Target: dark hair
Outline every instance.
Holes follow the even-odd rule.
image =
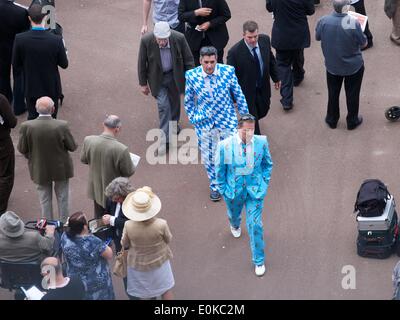
[[[206,46],[208,47],[202,47],[200,50],[200,57],[209,56],[213,56],[214,54],[217,58],[218,55],[218,52],[216,48],[211,46]]]
[[[33,4],[33,5],[29,7],[28,12],[29,16],[31,19],[35,24],[39,24],[42,23],[43,19],[45,18],[46,14],[42,12],[42,6],[38,4]]]
[[[256,118],[253,115],[249,114],[245,114],[241,115],[241,116],[238,121],[238,127],[241,128],[244,123],[247,122],[255,123]]]
[[[68,220],[68,227],[66,233],[67,233],[68,237],[73,238],[77,235],[81,233],[83,230],[84,226],[88,224],[87,220],[84,214],[84,213],[79,211],[71,215]]]
[[[246,33],[247,30],[249,32],[252,33],[258,30],[258,24],[254,21],[249,20],[251,21],[246,21],[243,25],[243,33]]]

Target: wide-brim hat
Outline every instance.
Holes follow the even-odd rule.
[[[151,219],[159,213],[161,209],[161,202],[158,196],[152,192],[152,188],[145,186],[129,194],[124,201],[122,205],[122,210],[125,216],[129,219],[135,221],[145,221]]]
[[[2,215],[0,217],[0,231],[9,237],[14,238],[21,236],[24,232],[25,227],[23,222],[15,213],[11,211],[7,211]]]

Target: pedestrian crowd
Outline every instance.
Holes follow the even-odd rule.
[[[39,261],[42,270],[55,269],[54,281],[48,280],[48,290],[43,299],[115,299],[110,262],[121,252],[127,268],[123,277],[125,291],[130,299],[172,299],[175,282],[171,265],[172,253],[169,245],[172,235],[166,220],[156,217],[161,211],[161,200],[149,186],[134,189],[129,179],[137,169],[128,148],[118,140],[123,121],[116,115],[109,115],[104,119],[102,134],[85,137],[80,153],[80,161],[88,167],[87,193],[94,206],[93,220],[84,212],[69,213],[69,180],[75,176],[71,153],[77,151],[77,144],[67,122],[56,118],[63,99],[59,68],[68,68],[68,57],[60,29],[48,30],[45,5],[55,5],[54,1],[36,0],[26,9],[11,0],[0,0],[0,172],[0,260],[15,262]],[[223,199],[226,205],[230,231],[235,239],[241,236],[241,214],[244,207],[254,272],[258,277],[266,273],[262,214],[273,167],[268,140],[261,132],[261,121],[269,113],[273,88],[280,91],[282,111],[289,113],[295,106],[295,90],[305,79],[305,49],[311,46],[311,35],[307,18],[315,13],[319,0],[266,0],[266,10],[272,14],[273,24],[271,37],[260,32],[257,21],[243,21],[243,38],[228,50],[229,33],[226,22],[232,18],[227,0],[143,0],[143,20],[138,58],[138,76],[140,91],[145,95],[151,94],[157,102],[161,138],[155,156],[163,156],[169,151],[172,136],[180,133],[181,96],[184,95],[184,108],[198,139],[198,145],[209,181],[210,200],[216,202]],[[373,38],[368,22],[363,25],[348,12],[351,5],[358,14],[366,15],[364,0],[332,0],[332,13],[318,19],[314,38],[320,42],[325,61],[328,98],[325,121],[329,129],[336,129],[340,117],[339,98],[343,82],[345,87],[347,108],[347,130],[355,130],[363,121],[359,108],[364,69],[363,51],[373,47]],[[17,123],[16,117],[28,111],[27,121],[21,123],[17,149],[27,159],[30,176],[37,189],[42,216],[49,220],[61,220],[65,225],[65,231],[58,235],[54,227],[48,225],[43,234],[25,228],[24,223],[16,213],[8,210],[8,201],[14,185],[15,152],[10,133]],[[400,0],[386,0],[384,11],[394,24],[390,39],[400,46]],[[91,227],[92,221],[108,229],[106,240],[97,236]],[[57,199],[58,216],[54,214],[52,202],[53,188]],[[152,6],[154,30],[149,32],[149,15]],[[50,273],[43,270],[43,276],[47,277]]]

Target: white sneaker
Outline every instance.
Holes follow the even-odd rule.
[[[264,264],[260,266],[255,266],[255,274],[260,277],[261,275],[262,277],[265,273],[266,269]]]
[[[238,238],[241,236],[241,229],[240,227],[238,228],[237,229],[231,226],[230,227],[231,232],[233,236],[233,237]]]

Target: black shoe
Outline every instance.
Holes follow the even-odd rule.
[[[304,79],[305,78],[300,78],[302,79],[294,80],[293,85],[294,87],[298,87],[302,82]]]
[[[211,190],[210,195],[210,200],[216,202],[221,200],[221,196],[219,192],[214,190]]]
[[[361,51],[367,50],[368,49],[372,47],[373,47],[373,41],[371,40],[369,41],[368,42],[368,43],[366,47],[361,49]]]
[[[325,119],[325,123],[332,129],[336,129],[337,127],[337,123],[334,124],[330,122]]]
[[[362,116],[359,116],[357,122],[351,125],[348,124],[347,127],[348,130],[353,130],[358,127],[358,126],[362,124],[363,120]]]
[[[289,104],[291,105],[283,105],[283,110],[288,111],[292,109],[293,108],[293,104]]]

